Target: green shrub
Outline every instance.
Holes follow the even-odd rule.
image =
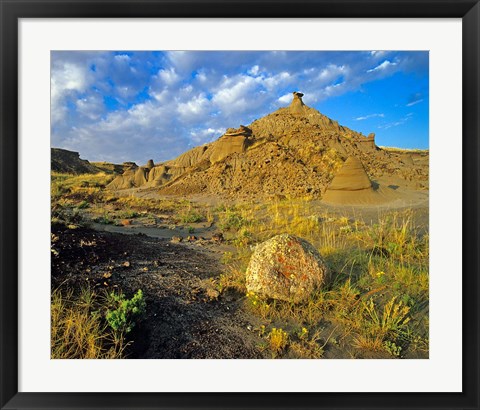
[[[233,211],[227,211],[222,217],[219,225],[222,230],[228,230],[233,229],[237,230],[246,225],[247,221],[239,214]]]
[[[108,296],[110,303],[113,307],[108,309],[105,317],[109,325],[113,330],[128,333],[132,330],[135,325],[135,321],[142,317],[145,314],[146,306],[142,290],[138,290],[136,294],[130,299],[126,299],[124,294],[111,292]]]

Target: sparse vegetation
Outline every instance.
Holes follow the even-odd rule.
[[[294,304],[273,300],[267,301],[247,292],[246,304],[268,327],[272,322],[284,329],[293,324],[301,328],[306,327],[317,333],[317,358],[325,347],[332,344],[332,340],[325,340],[330,329],[335,328],[337,344],[334,348],[354,349],[354,356],[369,357],[384,353],[398,358],[409,352],[428,352],[428,234],[420,231],[414,224],[412,211],[386,213],[378,216],[378,222],[369,224],[359,218],[355,219],[318,212],[314,202],[294,200],[277,202],[250,208],[250,213],[237,208],[236,215],[241,214],[248,225],[248,242],[244,241],[245,228],[231,226],[229,234],[237,251],[224,261],[229,268],[235,260],[235,269],[228,268],[220,281],[222,291],[231,287],[246,293],[244,277],[251,251],[247,245],[258,243],[276,234],[287,232],[304,238],[316,246],[325,259],[333,274],[333,280],[329,288],[316,292],[307,303]],[[277,351],[278,357],[301,356],[314,347],[311,340],[307,343],[300,339],[292,341],[283,353]]]
[[[97,292],[85,286],[76,294],[72,288],[57,288],[52,292],[51,301],[51,359],[88,359],[111,358],[124,358],[129,343],[126,338],[134,323],[132,319],[138,320],[145,313],[145,304],[141,290],[129,300],[121,293],[111,293]],[[111,305],[116,307],[113,311]]]
[[[102,189],[113,176],[106,174],[73,176],[53,173],[52,178],[52,223],[61,223],[72,230],[94,222],[123,226],[133,223],[171,228],[179,224],[184,233],[197,235],[203,222],[223,233],[226,243],[219,258],[224,267],[223,272],[209,282],[207,300],[213,303],[231,290],[243,296],[243,308],[264,325],[260,344],[268,356],[279,358],[362,357],[428,357],[428,242],[428,233],[416,225],[413,211],[380,213],[372,222],[359,217],[328,212],[310,198],[296,199],[282,198],[269,202],[210,205],[180,200],[139,198],[135,196],[120,196]],[[136,312],[142,312],[142,299],[137,295],[132,299],[112,293],[103,296],[103,307],[99,308],[99,295],[94,292],[91,303],[98,314],[87,314],[87,294],[80,300],[69,291],[52,293],[52,357],[122,357],[127,345],[126,338],[135,323]],[[318,249],[333,274],[329,286],[314,293],[307,302],[298,304],[263,299],[245,290],[245,271],[255,245],[284,232],[304,238]],[[54,236],[52,238],[52,256],[58,252]],[[77,344],[62,345],[62,340],[76,340]]]

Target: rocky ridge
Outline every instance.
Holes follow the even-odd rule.
[[[79,153],[77,152],[67,150],[58,148],[51,148],[51,170],[55,172],[73,174],[94,174],[100,172],[100,169],[91,164],[89,161],[81,159]]]

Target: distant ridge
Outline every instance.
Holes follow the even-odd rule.
[[[61,173],[76,174],[94,174],[100,172],[100,169],[99,169],[93,165],[87,160],[80,159],[80,156],[78,152],[76,152],[58,148],[51,148],[51,170],[57,172]]]

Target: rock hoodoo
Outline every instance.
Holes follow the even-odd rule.
[[[350,156],[345,162],[330,184],[327,191],[351,191],[368,190],[372,189],[372,184],[360,160],[356,157]]]
[[[296,92],[293,92],[293,99],[290,105],[289,110],[291,114],[296,115],[303,115],[305,111],[304,110],[305,105],[304,104],[302,98],[304,94],[299,92],[294,91]]]
[[[356,157],[350,156],[345,162],[328,187],[323,197],[324,201],[341,204],[353,204],[381,202],[383,198],[374,191],[372,184],[360,160]]]
[[[286,234],[276,236],[257,246],[250,260],[246,273],[246,286],[248,291],[264,297],[289,301],[297,303],[306,300],[314,290],[327,282],[329,272],[319,252],[308,242],[300,238]]]

